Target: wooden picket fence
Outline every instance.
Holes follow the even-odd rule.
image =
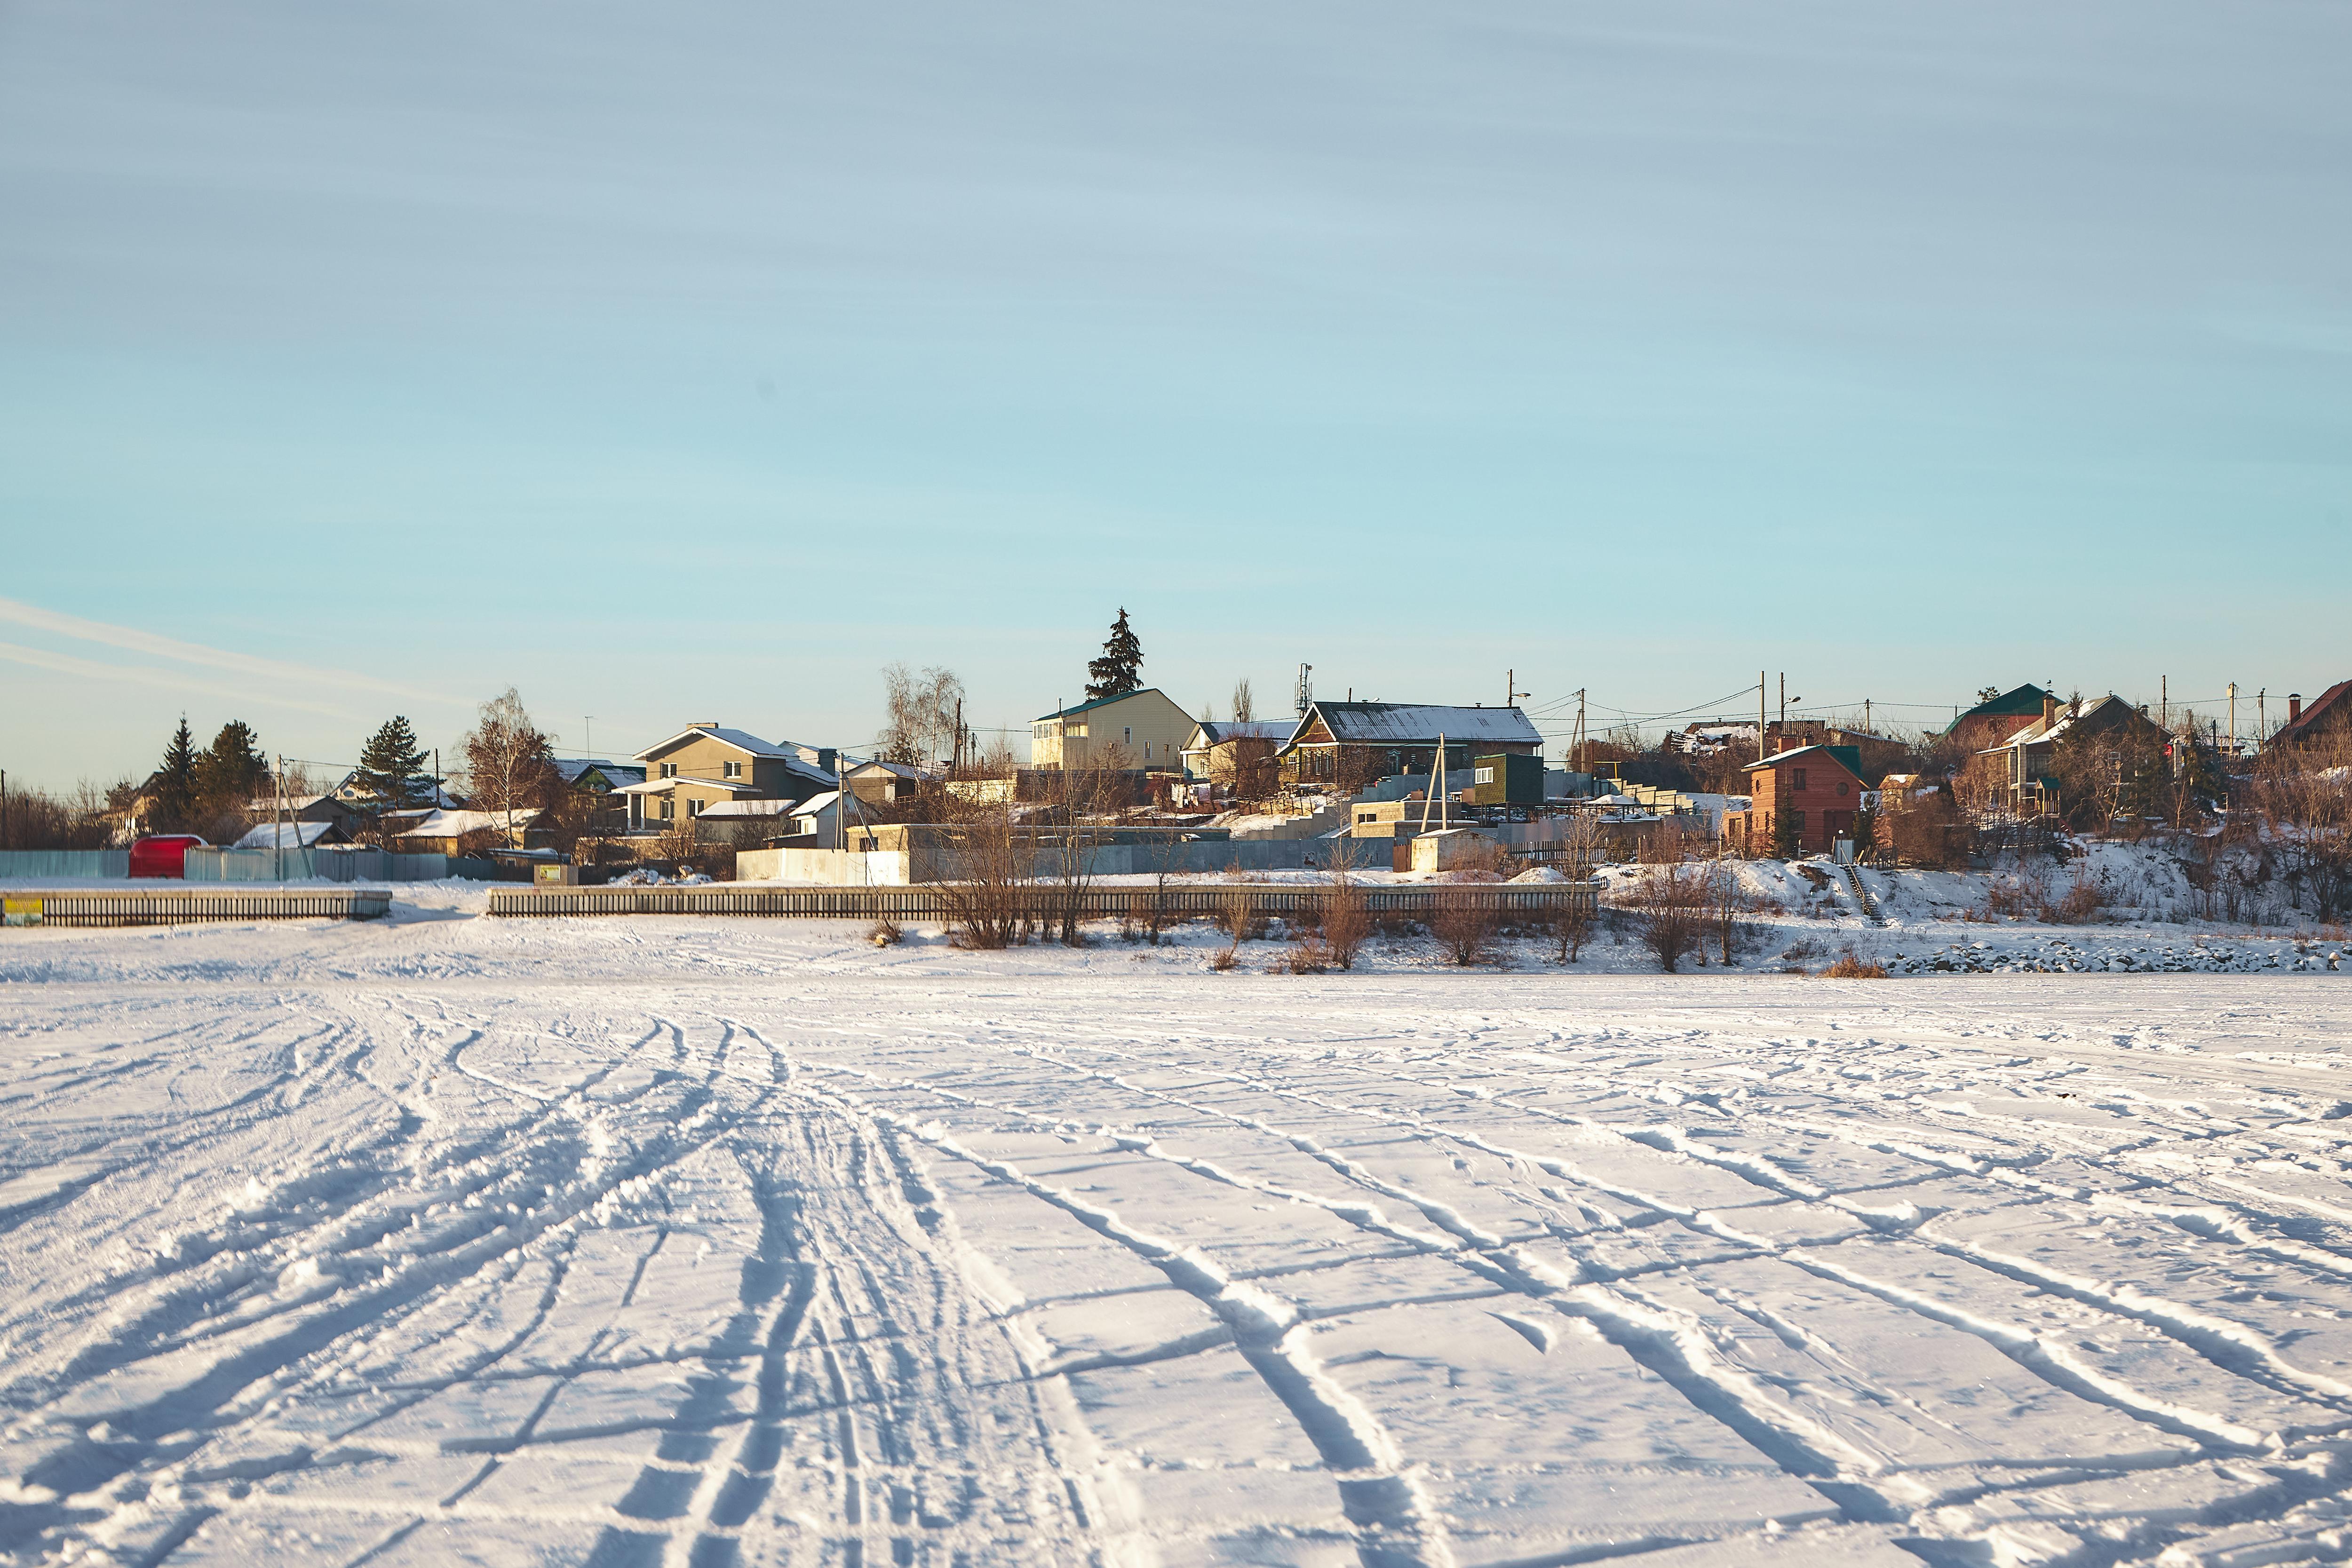
[[[946,922],[954,919],[953,904],[939,886],[825,888],[709,885],[678,887],[492,888],[488,910],[494,917],[639,914],[705,914]],[[1041,883],[1024,890],[1040,918],[1057,918],[1075,897],[1081,919],[1150,921],[1156,910],[1161,923],[1224,917],[1244,898],[1257,917],[1317,915],[1333,890],[1322,884],[1246,883],[1172,887],[1093,886],[1075,890]],[[1595,905],[1595,883],[1358,886],[1371,915],[1426,921],[1447,908],[1466,906],[1488,909],[1503,921],[1541,921],[1566,905]]]
[[[183,885],[132,889],[7,889],[5,895],[5,921],[11,926],[102,927],[299,919],[375,919],[388,913],[391,897],[389,889],[356,887],[280,889],[259,885],[210,885],[193,887]]]

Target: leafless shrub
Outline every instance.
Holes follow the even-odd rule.
[[[2038,913],[2045,923],[2082,924],[2095,921],[2104,905],[2104,891],[2085,866],[2079,866],[2064,893],[2053,900],[2045,894]]]
[[[1978,919],[1990,921],[2006,918],[2020,919],[2038,915],[2050,902],[2047,879],[2038,872],[2028,870],[2006,878],[1996,874],[1989,882],[1983,898],[1975,914]]]
[[[1883,963],[1863,960],[1850,949],[1820,973],[1822,977],[1846,979],[1864,978],[1871,979],[1888,979],[1889,972]]]
[[[899,944],[904,939],[904,931],[889,916],[886,915],[877,919],[869,929],[868,937],[870,942],[878,948]]]
[[[999,803],[978,806],[948,835],[955,879],[939,883],[938,892],[947,910],[950,938],[957,946],[983,950],[1004,949],[1023,940],[1034,922],[1031,873],[1034,858],[1026,835],[1016,829],[1009,805]]]
[[[1235,883],[1229,888],[1224,898],[1219,921],[1227,934],[1226,943],[1212,957],[1212,968],[1221,973],[1231,970],[1237,963],[1240,943],[1255,935],[1264,934],[1264,918],[1258,911],[1255,889],[1246,883]]]
[[[1300,975],[1324,973],[1333,965],[1333,954],[1326,940],[1308,931],[1302,931],[1297,936],[1278,966],[1282,972]]]
[[[1492,899],[1466,890],[1442,897],[1430,917],[1430,930],[1453,963],[1467,968],[1490,959],[1498,921]]]
[[[1637,939],[1654,956],[1664,973],[1676,973],[1684,959],[1697,954],[1705,962],[1701,944],[1706,927],[1708,891],[1704,874],[1683,865],[1653,866],[1643,872],[1627,903],[1633,913]]]
[[[1366,891],[1341,868],[1335,868],[1321,910],[1321,936],[1331,964],[1341,970],[1350,970],[1372,928]]]

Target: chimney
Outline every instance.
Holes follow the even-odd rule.
[[[2042,723],[2046,727],[2054,722],[2059,706],[2059,701],[2053,694],[2045,693],[2042,700]]]
[[[2302,714],[2302,699],[2300,693],[2290,693],[2288,700],[2289,710],[2288,718],[2289,726],[2299,723]]]

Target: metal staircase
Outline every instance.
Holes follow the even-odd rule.
[[[1849,860],[1842,860],[1837,864],[1856,905],[1871,926],[1883,927],[1885,922],[1873,897],[1860,875],[1858,867]]]

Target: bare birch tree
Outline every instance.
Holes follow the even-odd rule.
[[[548,736],[539,731],[521,703],[516,688],[509,687],[503,694],[481,705],[476,725],[461,742],[475,807],[503,816],[506,843],[514,845],[518,815],[551,809],[561,784]]]

